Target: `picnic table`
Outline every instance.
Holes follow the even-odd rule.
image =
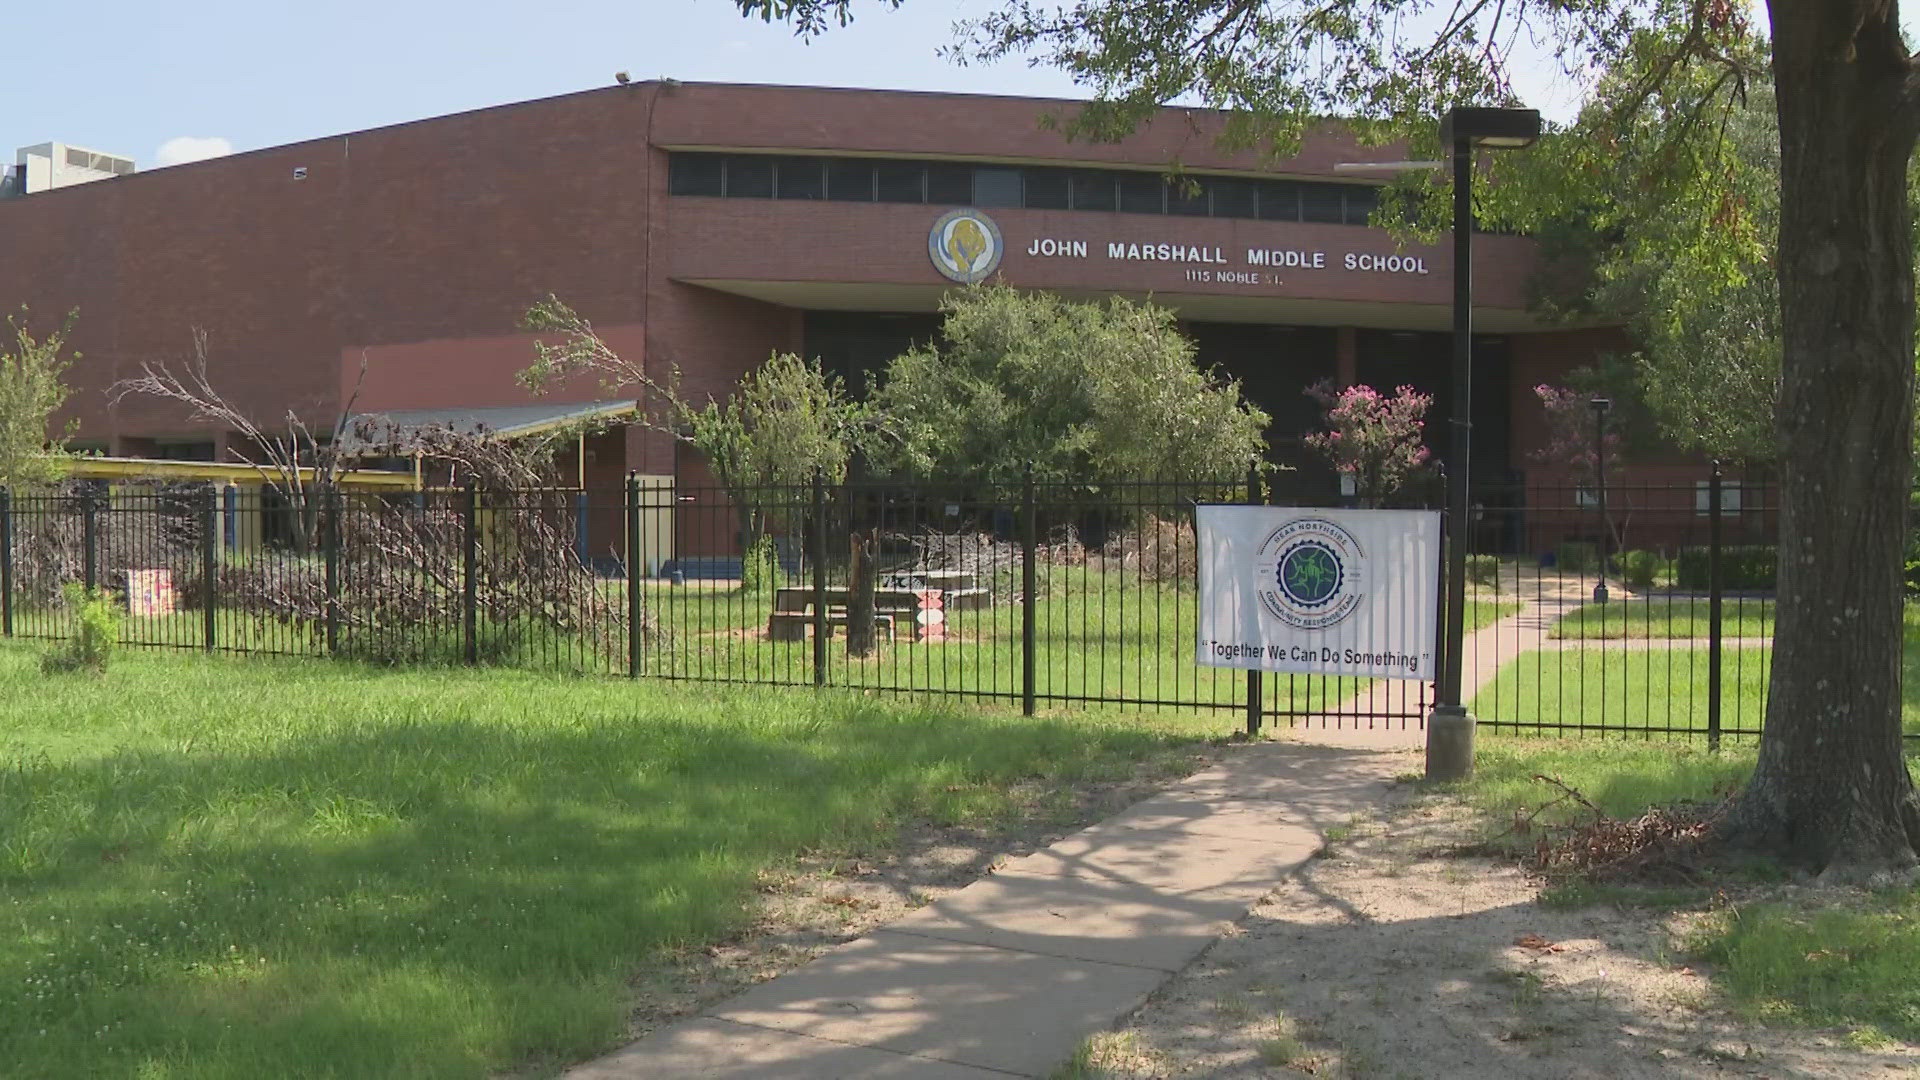
[[[990,591],[974,586],[971,571],[911,571],[881,575],[874,591],[874,618],[876,629],[885,629],[890,639],[897,619],[914,620],[923,608],[923,593],[937,593],[941,609],[987,607]],[[813,605],[817,594],[811,586],[784,586],[776,589],[774,608],[769,617],[768,639],[783,641],[804,640],[813,621]],[[818,593],[826,606],[826,621],[830,627],[846,624],[851,591],[844,585],[832,585]],[[943,587],[942,583],[953,583],[953,588]]]

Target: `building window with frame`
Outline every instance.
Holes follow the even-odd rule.
[[[1166,182],[1166,207],[1169,214],[1183,216],[1212,216],[1211,180],[1195,177],[1173,177]]]
[[[924,203],[926,199],[924,166],[916,162],[895,162],[881,161],[875,167],[877,201],[891,203]]]
[[[767,157],[743,155],[736,155],[725,158],[725,193],[728,197],[771,198],[774,194],[774,160]]]
[[[1114,177],[1109,173],[1088,171],[1072,176],[1071,185],[1072,209],[1092,211],[1112,211],[1117,208]]]
[[[1367,226],[1379,202],[1379,192],[1375,187],[1355,185],[1347,188],[1345,194],[1344,220],[1347,225]]]
[[[1210,181],[1212,192],[1212,216],[1231,218],[1255,218],[1259,217],[1257,188],[1252,181],[1228,178],[1217,178]]]
[[[872,202],[875,198],[875,169],[872,161],[861,159],[830,159],[827,164],[827,198],[832,201]]]
[[[1065,170],[1050,168],[1029,168],[1024,171],[1025,198],[1024,205],[1029,208],[1065,210],[1071,208],[1071,174]]]
[[[926,201],[931,204],[962,206],[971,205],[973,197],[973,169],[969,165],[957,163],[931,162],[926,167]]]
[[[1118,193],[1118,208],[1124,213],[1157,214],[1165,213],[1166,184],[1160,175],[1152,173],[1122,173],[1115,179]]]
[[[1023,206],[1024,196],[1022,171],[1018,168],[980,166],[973,170],[973,205],[994,208],[1010,208]]]
[[[1259,219],[1273,221],[1300,221],[1300,185],[1287,181],[1271,181],[1258,184]]]
[[[779,161],[777,177],[777,194],[780,199],[803,200],[816,200],[825,196],[825,176],[824,161],[816,158],[786,158]]]
[[[670,190],[672,195],[721,196],[725,193],[725,157],[714,154],[673,154],[669,160]]]
[[[1345,222],[1344,193],[1339,185],[1309,183],[1301,186],[1301,220],[1305,222],[1339,224]]]

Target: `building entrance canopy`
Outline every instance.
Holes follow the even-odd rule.
[[[1172,308],[1182,320],[1255,324],[1353,326],[1395,330],[1446,330],[1450,317],[1448,305],[1354,300],[1329,300],[1253,295],[1194,294],[1190,292],[1049,288],[1067,298],[1087,300],[1115,294]],[[959,286],[952,283],[919,285],[709,278],[681,280],[687,283],[757,300],[807,310],[901,313],[937,311],[942,295]],[[1476,311],[1476,328],[1485,333],[1512,333],[1554,328],[1524,310],[1496,309]],[[1025,282],[1009,279],[1008,284],[1027,286]]]

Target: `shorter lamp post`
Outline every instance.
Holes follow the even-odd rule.
[[[1610,526],[1607,509],[1606,465],[1605,456],[1605,421],[1612,402],[1606,397],[1594,397],[1589,402],[1595,417],[1595,469],[1597,509],[1600,524],[1598,546],[1598,579],[1592,594],[1593,601],[1600,604],[1608,603],[1607,573]]]

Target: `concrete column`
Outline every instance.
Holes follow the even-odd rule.
[[[1341,389],[1354,385],[1357,379],[1357,329],[1350,326],[1336,327],[1336,382]]]

